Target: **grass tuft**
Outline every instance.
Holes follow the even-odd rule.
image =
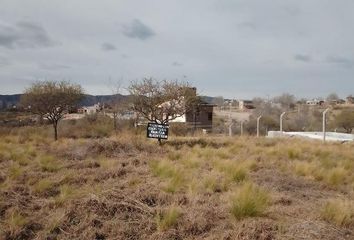
[[[17,179],[22,175],[24,171],[22,167],[18,164],[12,164],[12,165],[9,169],[9,178],[13,180]]]
[[[328,171],[327,177],[326,181],[331,185],[336,186],[344,183],[347,175],[348,175],[346,170],[344,168],[338,167],[333,169],[332,169]]]
[[[299,151],[298,151],[294,149],[288,149],[288,158],[292,160],[300,158],[300,154]]]
[[[236,193],[231,199],[231,212],[234,217],[239,220],[244,218],[249,217],[261,216],[264,212],[268,206],[270,202],[270,198],[268,193],[264,190],[257,186],[251,183],[246,183],[240,187]]]
[[[6,224],[8,227],[11,233],[19,232],[26,223],[27,225],[28,220],[18,211],[16,210],[11,210],[7,219],[6,220]]]
[[[52,181],[47,179],[43,179],[39,181],[33,186],[33,191],[36,193],[44,193],[52,189],[55,185],[56,184]]]
[[[41,166],[42,171],[51,172],[57,172],[60,168],[60,166],[58,162],[53,156],[47,155],[43,155],[39,157],[40,168]]]
[[[64,185],[60,186],[60,193],[55,199],[55,203],[58,205],[63,205],[67,200],[72,199],[76,196],[75,193],[74,189],[71,186],[67,185]]]
[[[156,217],[156,223],[159,230],[162,231],[166,230],[173,227],[177,225],[178,219],[181,215],[181,212],[179,208],[174,206],[172,206],[160,214],[159,212]]]
[[[177,192],[180,188],[184,185],[185,179],[181,171],[178,171],[170,178],[168,183],[166,187],[164,189],[166,192],[173,193]]]
[[[336,199],[338,200],[332,200],[326,203],[323,209],[322,208],[321,216],[323,220],[330,222],[338,226],[342,226],[347,227],[354,226],[354,204],[352,201],[344,200],[340,200]]]

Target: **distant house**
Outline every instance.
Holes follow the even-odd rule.
[[[253,109],[255,108],[254,105],[253,101],[249,100],[240,100],[239,103],[239,109],[242,110]]]
[[[352,96],[348,96],[346,99],[346,104],[354,104],[354,97]]]
[[[342,99],[338,99],[336,100],[332,100],[328,102],[328,104],[333,105],[338,105],[346,103],[346,101]]]
[[[97,103],[92,106],[88,106],[82,107],[78,110],[78,113],[91,115],[92,114],[98,113],[102,108],[100,104],[101,103]]]
[[[324,102],[323,100],[313,99],[314,100],[310,100],[306,101],[306,105],[313,106],[321,106],[325,103]]]

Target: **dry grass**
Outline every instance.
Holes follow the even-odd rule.
[[[13,129],[0,138],[0,239],[109,239],[113,238],[128,239],[220,239],[228,237],[232,239],[286,239],[290,236],[307,238],[342,239],[342,232],[354,236],[349,230],[353,225],[352,203],[348,203],[354,195],[354,153],[352,144],[325,144],[309,141],[242,138],[196,137],[172,138],[160,147],[152,140],[147,140],[145,136],[125,131],[109,137],[95,129],[95,138],[89,138],[80,130],[67,138],[62,137],[58,142],[51,142],[52,136],[37,128]],[[305,235],[293,226],[305,226],[304,222],[311,222],[309,229],[301,228],[305,232],[310,232],[315,235]],[[335,195],[344,200],[333,202],[329,200]],[[326,226],[320,230],[313,227],[320,225]],[[334,227],[336,231],[322,232]],[[320,204],[329,201],[324,207]],[[282,225],[281,230],[274,227]],[[67,127],[72,130],[76,125]]]
[[[60,169],[60,165],[56,159],[55,158],[55,157],[48,155],[43,155],[39,157],[38,156],[38,161],[40,166],[42,170],[42,171],[55,172],[59,170]]]
[[[55,186],[55,182],[51,181],[53,180],[45,179],[43,179],[39,181],[33,186],[33,190],[35,192],[33,193],[42,194],[48,195],[45,193],[49,193],[50,195],[49,191],[53,190],[53,189]]]
[[[13,235],[14,235],[20,231],[20,229],[22,229],[28,221],[21,213],[18,209],[9,209],[7,213],[8,216],[7,217],[5,223],[9,229],[9,232]]]
[[[352,227],[354,227],[354,203],[353,201],[345,200],[340,200],[336,199],[338,200],[332,200],[326,203],[321,213],[321,217],[325,220],[335,224],[339,226]]]
[[[175,206],[170,206],[170,207],[161,212],[156,215],[156,223],[159,230],[163,231],[168,229],[177,225],[178,220],[181,215],[181,209]]]
[[[245,183],[236,191],[231,198],[231,213],[235,218],[239,220],[246,217],[251,217],[262,216],[270,203],[270,195],[264,190],[257,186],[252,183]]]

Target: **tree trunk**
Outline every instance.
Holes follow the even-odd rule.
[[[56,142],[58,140],[58,136],[57,131],[58,122],[53,122],[54,134],[54,138]]]

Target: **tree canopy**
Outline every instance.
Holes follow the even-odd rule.
[[[354,112],[352,111],[345,110],[341,112],[335,117],[335,122],[338,127],[340,127],[344,128],[347,133],[351,133],[354,127]]]
[[[32,112],[46,118],[49,122],[53,124],[54,130],[54,137],[57,141],[57,126],[59,121],[69,109],[75,105],[78,101],[82,99],[83,95],[83,90],[80,85],[72,84],[66,81],[44,81],[42,82],[36,82],[32,84],[29,88],[25,90],[21,100],[22,104],[28,108]]]
[[[170,81],[165,80],[161,81],[151,78],[145,78],[141,81],[136,81],[132,82],[128,89],[132,97],[133,109],[142,116],[149,121],[158,123],[165,124],[172,120],[184,115],[196,102],[196,96],[195,89],[191,88],[189,84],[185,82],[180,82],[176,80]]]

